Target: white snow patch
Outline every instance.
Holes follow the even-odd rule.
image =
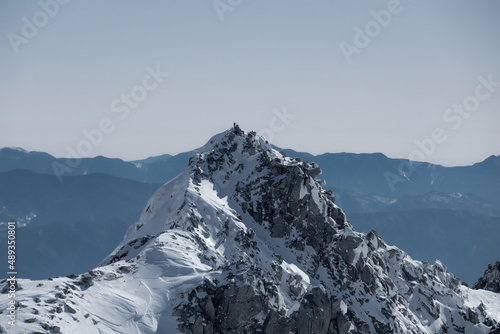
[[[299,196],[299,199],[302,199],[304,196],[308,194],[307,187],[302,182]]]
[[[486,311],[487,315],[496,321],[500,323],[500,294],[484,290],[475,290],[468,288],[464,286],[461,286],[461,290],[466,297],[464,304],[469,307],[473,308],[478,307],[482,302],[486,307]]]
[[[344,316],[347,312],[347,304],[343,301],[345,300],[341,300],[340,303],[340,309],[343,315],[344,313]]]
[[[303,282],[306,282],[309,286],[310,282],[310,279],[308,275],[303,271],[296,266],[295,264],[291,263],[289,264],[288,265],[289,269],[294,273],[299,275],[300,276],[301,276]]]

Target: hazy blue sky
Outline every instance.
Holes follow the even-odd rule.
[[[243,129],[262,133],[278,146],[319,154],[326,152],[382,152],[391,157],[419,159],[446,165],[467,165],[500,152],[500,1],[428,1],[238,0],[129,1],[59,0],[25,1],[0,1],[0,146],[19,146],[29,150],[44,151],[63,158],[72,150],[83,156],[102,155],[130,160],[167,153],[174,154],[201,146],[215,133],[223,131],[237,121]],[[94,135],[92,141],[86,138],[84,131]]]

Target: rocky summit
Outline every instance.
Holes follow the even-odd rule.
[[[397,247],[388,245],[374,232],[357,233],[341,208],[335,205],[333,193],[322,188],[323,181],[317,178],[322,171],[316,164],[285,156],[275,150],[261,137],[236,127],[215,136],[191,159],[185,171],[156,191],[147,204],[138,222],[131,226],[120,245],[95,269],[83,274],[40,281],[18,280],[16,299],[16,333],[334,333],[500,333],[500,295],[491,291],[468,289],[438,261],[433,264],[413,260]],[[6,293],[0,296],[0,308],[5,315],[9,300]],[[1,333],[7,333],[13,329],[0,322]],[[8,291],[8,283],[4,281],[4,292]]]

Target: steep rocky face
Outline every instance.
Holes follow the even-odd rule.
[[[334,202],[333,194],[321,187],[323,182],[316,178],[321,171],[317,165],[283,156],[253,132],[245,133],[238,126],[214,137],[190,160],[188,168],[178,177],[161,187],[148,202],[139,221],[130,228],[122,242],[97,269],[83,275],[43,282],[45,293],[55,295],[50,298],[34,298],[35,282],[21,281],[23,288],[18,297],[24,310],[33,310],[19,315],[26,329],[35,330],[41,326],[77,333],[74,328],[86,328],[80,332],[129,333],[371,333],[488,333],[498,330],[500,295],[488,291],[467,289],[438,261],[433,265],[413,260],[398,248],[388,245],[374,232],[357,233],[344,213]],[[0,307],[7,305],[0,298]]]
[[[481,289],[491,291],[496,293],[500,293],[500,262],[496,260],[495,265],[489,264],[487,270],[485,270],[484,275],[478,279],[478,281],[473,285],[473,289]]]
[[[494,322],[486,312],[465,305],[459,280],[447,272],[440,261],[433,265],[414,261],[397,248],[386,245],[374,231],[364,234],[355,232],[342,210],[335,205],[333,195],[321,187],[322,181],[315,178],[321,173],[319,167],[314,164],[282,156],[253,133],[245,133],[238,128],[234,129],[210,141],[199,154],[190,160],[189,170],[194,187],[200,189],[209,184],[220,197],[226,198],[236,217],[225,217],[224,227],[221,220],[215,231],[209,221],[197,218],[187,228],[198,234],[200,243],[207,245],[210,238],[217,245],[224,245],[224,254],[207,246],[204,257],[209,260],[213,270],[222,270],[221,274],[191,290],[175,308],[174,315],[179,317],[181,331],[187,333],[261,332],[330,333],[444,332],[472,329],[485,332]],[[203,217],[203,212],[194,210],[190,217]],[[214,260],[218,254],[223,256],[219,261]]]

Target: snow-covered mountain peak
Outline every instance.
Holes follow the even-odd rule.
[[[132,225],[120,245],[94,270],[84,274],[42,282],[20,281],[18,324],[28,332],[42,329],[53,332],[90,333],[407,333],[487,333],[498,328],[500,320],[500,295],[487,291],[467,289],[438,261],[434,264],[423,263],[412,259],[399,249],[388,245],[373,231],[365,234],[356,232],[341,209],[335,205],[332,193],[322,188],[322,181],[315,178],[322,172],[317,165],[284,156],[275,150],[262,138],[235,127],[212,138],[190,161],[184,172],[158,189],[148,202],[138,222]],[[0,310],[7,302],[0,298]]]
[[[331,235],[336,229],[351,225],[345,221],[345,214],[333,203],[334,199],[331,192],[323,189],[321,180],[316,180],[316,176],[321,172],[316,164],[286,157],[272,148],[264,139],[253,132],[246,133],[237,126],[231,129],[215,136],[195,155],[189,161],[189,165],[183,173],[160,188],[149,201],[138,222],[130,228],[125,239],[117,249],[104,263],[108,263],[113,260],[136,256],[139,251],[134,242],[134,251],[125,253],[126,245],[141,239],[144,247],[145,241],[166,231],[179,228],[190,231],[196,230],[202,239],[208,235],[212,238],[228,226],[221,227],[222,217],[231,223],[230,228],[247,230],[248,224],[242,223],[243,216],[249,216],[245,221],[257,222],[260,226],[269,229],[272,237],[294,236],[294,242],[302,249],[309,240],[314,248],[318,230],[332,229],[325,235]],[[309,233],[305,228],[309,224]],[[304,215],[307,211],[307,220]]]

